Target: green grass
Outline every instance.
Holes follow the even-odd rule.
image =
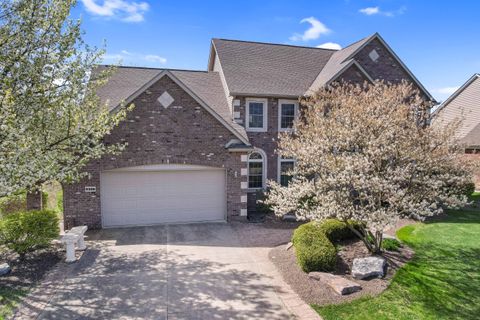
[[[22,298],[27,292],[23,290],[17,290],[5,287],[0,286],[0,320],[7,319],[11,314],[16,305],[20,302]]]
[[[469,196],[469,200],[474,202],[477,203],[480,201],[480,192],[473,192],[472,195]]]
[[[397,235],[402,241],[415,250],[415,256],[411,261],[398,271],[387,290],[377,297],[365,297],[346,304],[325,306],[312,306],[325,320],[342,319],[399,319],[480,319],[480,212],[468,210],[449,211],[447,218],[434,222],[407,226],[398,231]]]

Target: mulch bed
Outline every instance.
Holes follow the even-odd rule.
[[[7,262],[12,269],[10,273],[6,275],[0,276],[0,282],[2,287],[2,291],[5,295],[4,302],[0,294],[0,306],[5,303],[10,303],[6,300],[15,298],[15,294],[25,293],[44,278],[46,274],[56,266],[63,259],[65,254],[56,247],[54,245],[53,247],[36,251],[26,255],[22,261],[16,253],[6,251],[0,252],[0,263]]]
[[[389,283],[396,271],[404,264],[413,257],[413,251],[404,245],[398,252],[386,252],[383,256],[387,259],[388,267],[386,277],[380,279],[376,278],[367,280],[361,280],[353,279],[350,274],[350,270],[354,258],[366,257],[370,255],[362,242],[356,239],[342,241],[337,243],[339,250],[336,269],[333,274],[340,275],[357,283],[362,286],[362,290],[358,292],[343,296],[337,294],[327,285],[315,280],[309,278],[307,273],[303,272],[296,262],[295,250],[292,246],[288,251],[285,244],[274,248],[270,251],[269,256],[270,260],[274,263],[284,279],[292,288],[306,303],[319,305],[336,304],[353,300],[363,296],[371,296],[378,295],[387,288]]]

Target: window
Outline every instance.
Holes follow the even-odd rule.
[[[294,168],[295,164],[295,160],[293,159],[287,159],[280,157],[279,160],[279,170],[278,168],[279,174],[279,181],[280,185],[285,186],[289,184],[293,177],[289,172],[291,172]]]
[[[278,125],[279,131],[288,131],[292,129],[294,120],[295,120],[298,112],[298,104],[296,101],[290,100],[280,100],[279,103],[279,121]]]
[[[259,189],[263,188],[264,184],[264,158],[261,153],[256,151],[256,152],[251,153],[248,159],[248,188],[253,189]]]
[[[246,99],[246,129],[249,131],[258,131],[263,132],[267,131],[267,99]]]

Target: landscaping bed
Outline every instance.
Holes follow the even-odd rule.
[[[425,223],[405,227],[398,231],[397,236],[415,250],[415,255],[412,260],[399,270],[392,280],[390,286],[383,293],[376,297],[364,297],[360,299],[342,304],[325,306],[317,305],[313,306],[325,320],[335,319],[406,319],[477,319],[480,312],[480,243],[478,236],[480,232],[480,211],[475,211],[470,210],[451,211],[442,219],[435,219]]]
[[[46,249],[40,250],[27,254],[22,261],[17,254],[5,251],[0,253],[0,262],[8,262],[12,270],[9,274],[0,277],[1,286],[0,289],[0,319],[4,318],[10,314],[15,305],[19,303],[22,297],[27,294],[29,290],[42,280],[46,274],[56,266],[63,259],[64,253],[53,247]]]
[[[350,275],[350,271],[352,264],[354,258],[368,257],[370,255],[364,244],[360,240],[354,239],[337,241],[334,245],[338,248],[337,261],[333,274],[338,275],[355,282],[362,286],[362,290],[348,295],[340,295],[334,292],[328,285],[310,278],[307,273],[302,270],[296,261],[295,248],[286,249],[286,245],[282,245],[272,249],[269,254],[270,260],[274,263],[284,279],[301,298],[306,302],[310,304],[323,305],[340,303],[352,300],[364,296],[378,295],[386,289],[397,269],[413,256],[413,251],[404,246],[397,252],[387,252],[385,255],[388,264],[387,273],[384,278],[376,278],[368,280],[361,280],[355,279]]]

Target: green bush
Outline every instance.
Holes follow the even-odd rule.
[[[398,251],[401,246],[401,244],[398,240],[391,238],[384,238],[381,245],[382,249],[389,251]]]
[[[326,236],[323,230],[317,222],[311,222],[310,223],[304,224],[298,227],[294,232],[292,240],[294,245],[298,263],[304,272],[321,271],[330,271],[335,267],[336,259],[336,250],[334,246]]]
[[[59,220],[57,215],[54,211],[48,210],[40,210],[38,211],[23,211],[10,214],[0,221],[0,244],[1,244],[21,255],[31,251],[49,246],[52,240],[59,236]]]
[[[335,219],[326,219],[320,223],[320,227],[331,242],[332,241],[347,239],[355,237],[355,235],[352,230],[348,227],[346,223]],[[355,227],[357,227],[358,223],[351,221],[348,222]]]
[[[298,263],[304,272],[321,271],[330,271],[334,269],[336,262],[336,258],[337,250],[332,242],[334,241],[352,238],[356,235],[348,228],[347,224],[336,219],[327,219],[321,222],[309,222],[298,227],[293,233],[292,242],[294,245]],[[356,226],[359,224],[355,222],[348,222]]]
[[[463,194],[467,196],[471,196],[475,191],[475,189],[476,187],[474,182],[470,182],[466,184],[462,187],[463,191]]]
[[[11,213],[19,211],[23,211],[26,210],[26,192],[18,192],[20,193],[10,195],[10,196],[0,198],[0,217],[5,216]]]
[[[63,213],[63,191],[61,190],[59,191],[58,191],[56,195],[57,199],[57,206],[56,210],[61,213]]]
[[[263,191],[261,190],[256,192],[256,211],[259,213],[268,213],[272,212],[271,206],[267,204],[265,204],[266,197],[266,193]]]

